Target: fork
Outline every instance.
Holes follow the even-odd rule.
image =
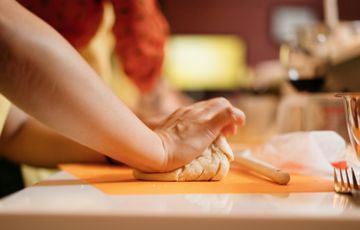
[[[348,168],[343,169],[334,167],[334,190],[338,193],[345,194],[349,194],[356,195],[356,196],[360,195],[360,190],[358,180],[355,173],[354,169],[351,167],[350,168],[351,173],[351,177],[349,177]]]

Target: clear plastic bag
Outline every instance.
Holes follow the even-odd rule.
[[[345,158],[346,152],[346,142],[340,135],[332,131],[313,131],[309,132],[297,132],[276,136],[263,145],[253,149],[252,152],[255,157],[259,159],[267,162],[279,168],[291,173],[295,173],[311,175],[332,175],[332,168],[331,163],[346,159]]]

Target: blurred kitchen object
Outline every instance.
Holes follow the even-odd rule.
[[[338,9],[337,0],[324,0],[323,3],[324,7],[325,21],[328,27],[332,30],[336,30],[337,27],[339,23],[339,18]]]
[[[349,137],[354,151],[357,157],[357,161],[352,163],[356,163],[359,168],[360,166],[360,94],[359,92],[355,93],[344,93],[338,94],[335,96],[341,97],[343,100],[345,106],[346,116],[346,120]]]
[[[296,38],[282,45],[280,51],[280,59],[282,63],[287,69],[289,81],[298,91],[316,92],[323,91],[353,91],[360,90],[360,78],[357,76],[360,71],[360,43],[359,22],[340,22],[338,16],[337,0],[324,0],[324,4],[325,24],[306,25],[299,28]]]
[[[326,71],[328,70],[329,60],[329,47],[327,43],[329,36],[329,31],[327,27],[321,24],[303,27],[298,29],[296,38],[282,45],[280,49],[280,62],[286,67],[287,71],[288,80],[297,91],[317,92],[322,91],[325,80]]]
[[[345,140],[349,140],[346,128],[345,114],[343,106],[340,100],[337,100],[332,93],[320,93],[316,94],[293,94],[283,98],[279,105],[277,113],[276,125],[278,133],[284,133],[298,131],[329,130],[335,131],[342,136]]]
[[[296,131],[327,130],[332,130],[338,132],[345,140],[349,140],[346,129],[345,112],[342,104],[332,94],[326,92],[341,91],[353,91],[360,90],[360,79],[358,76],[360,70],[360,36],[358,22],[339,22],[337,0],[324,0],[324,11],[325,19],[324,23],[317,23],[300,26],[297,31],[295,38],[282,44],[280,51],[280,61],[285,66],[287,74],[288,82],[283,89],[283,98],[280,102],[278,110],[278,115],[276,123],[277,131],[281,133]],[[292,89],[288,86],[291,85]]]
[[[263,92],[278,91],[279,86],[283,81],[285,76],[287,75],[286,70],[281,64],[278,60],[270,60],[268,61],[264,61],[256,65],[254,69],[254,77],[252,78],[251,87],[255,92]]]

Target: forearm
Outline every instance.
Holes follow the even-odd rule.
[[[9,117],[4,127],[2,138],[0,140],[0,154],[4,157],[14,162],[43,167],[55,167],[59,164],[66,163],[105,163],[106,161],[105,157],[101,154],[93,150],[79,144],[55,132],[34,119],[26,117],[26,119],[19,120],[19,113],[22,112],[13,107],[10,112]]]
[[[132,166],[144,170],[160,170],[165,162],[164,151],[160,138],[137,119],[137,117],[121,103],[101,81],[96,74],[67,42],[51,28],[22,8],[16,2],[8,1],[1,1],[0,6],[0,91],[13,102],[25,111],[62,134],[101,153],[105,154]]]

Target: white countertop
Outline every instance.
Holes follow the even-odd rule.
[[[0,229],[85,229],[89,230],[94,229],[182,229],[186,228],[213,229],[223,228],[228,229],[283,229],[287,228],[298,229],[360,229],[360,201],[355,200],[349,196],[343,196],[333,193],[301,193],[279,194],[219,194],[213,195],[197,194],[175,195],[121,195],[111,196],[103,193],[90,185],[76,184],[71,184],[73,176],[65,172],[60,172],[49,178],[48,181],[57,180],[57,185],[32,186],[0,200]]]

